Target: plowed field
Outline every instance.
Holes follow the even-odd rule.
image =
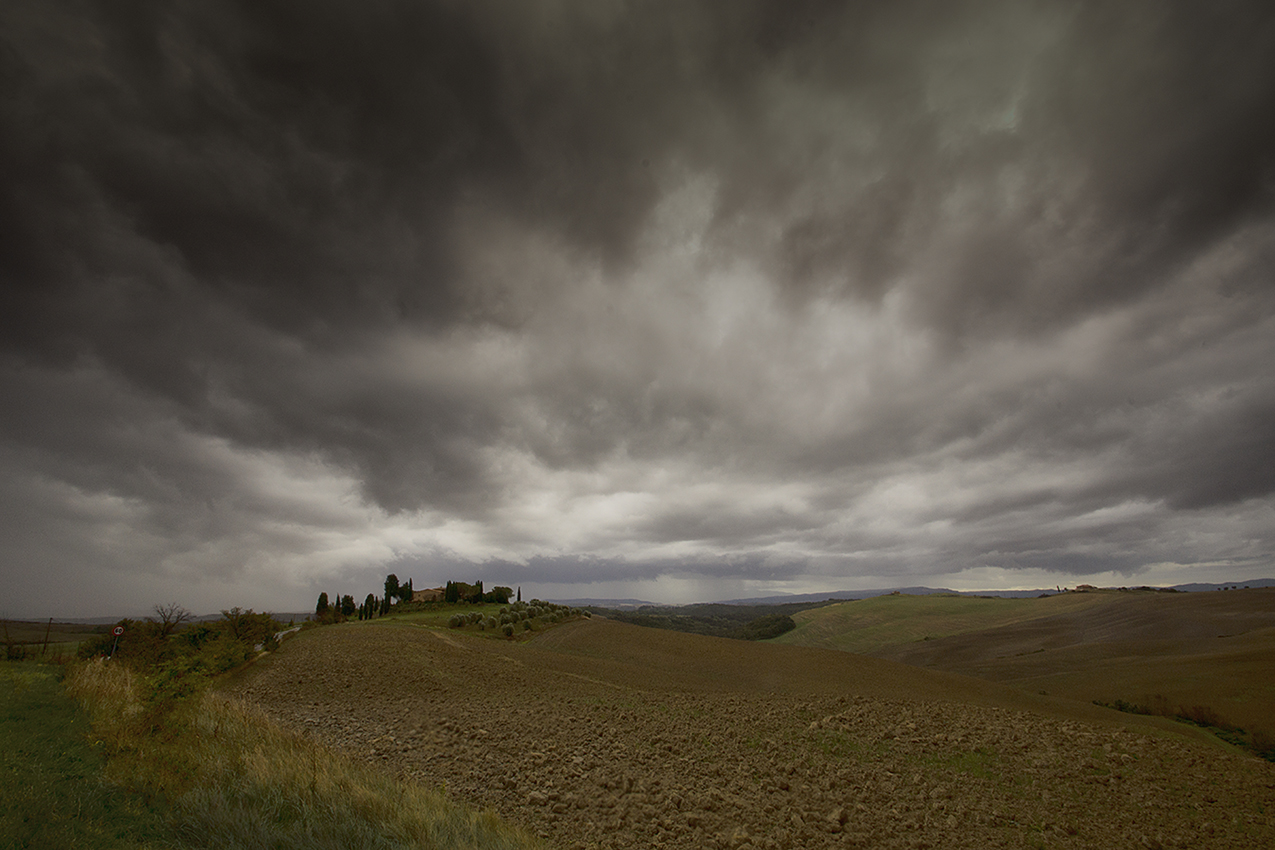
[[[565,624],[522,644],[381,621],[316,629],[291,640],[229,688],[284,723],[336,747],[533,827],[555,846],[588,848],[1027,847],[1275,847],[1275,766],[1222,748],[1170,721],[1134,717],[1012,690],[1008,687],[835,651],[757,644],[657,631],[596,619]]]

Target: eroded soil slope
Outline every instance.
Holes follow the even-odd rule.
[[[524,645],[380,622],[327,628],[303,634],[234,685],[232,691],[315,738],[533,826],[561,847],[1244,847],[1275,846],[1275,769],[1270,764],[1164,734],[1155,722],[1121,716],[1113,724],[1097,709],[1077,706],[1071,718],[1008,688],[838,652],[767,646],[662,632],[594,620],[562,626]]]

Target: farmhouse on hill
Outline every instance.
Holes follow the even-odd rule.
[[[418,590],[414,590],[411,599],[412,603],[421,602],[440,602],[444,600],[445,588],[441,587]]]

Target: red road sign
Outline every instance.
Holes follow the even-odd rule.
[[[123,626],[116,626],[113,630],[113,635],[119,636],[123,634],[124,630]]]

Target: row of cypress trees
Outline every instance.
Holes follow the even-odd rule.
[[[412,579],[401,585],[395,574],[388,574],[385,581],[385,594],[382,598],[369,593],[362,604],[356,604],[352,595],[336,596],[337,601],[334,605],[326,592],[321,593],[316,604],[316,620],[322,622],[333,621],[351,617],[357,613],[359,620],[369,619],[387,614],[392,604],[392,600],[397,599],[401,602],[411,602],[413,590]]]
[[[316,607],[316,620],[323,622],[338,621],[358,614],[360,620],[387,615],[395,598],[400,602],[410,602],[413,594],[412,579],[401,585],[396,575],[391,573],[385,579],[384,596],[378,597],[370,592],[362,604],[356,604],[352,595],[337,596],[334,605],[326,591],[320,594]],[[508,603],[513,592],[511,588],[496,586],[489,592],[484,592],[483,582],[479,580],[472,584],[449,581],[445,585],[444,601],[453,603],[462,601],[475,603],[484,602]],[[521,587],[517,592],[518,601],[521,601]]]

